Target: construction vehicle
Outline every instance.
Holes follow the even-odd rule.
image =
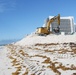
[[[59,16],[54,16],[54,17],[47,21],[46,26],[47,27],[41,27],[37,28],[37,32],[35,33],[40,34],[44,34],[48,35],[49,34],[53,32],[51,30],[50,32],[50,27],[51,23],[55,21],[57,18],[58,24],[58,25],[57,29],[54,29],[54,32],[59,32],[60,19],[60,14],[57,15]]]

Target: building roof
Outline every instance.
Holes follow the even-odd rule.
[[[74,19],[74,17],[72,16],[69,16],[65,17],[60,17],[60,19]],[[55,16],[49,16],[49,19],[53,18]]]

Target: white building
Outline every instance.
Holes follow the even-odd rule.
[[[76,23],[74,23],[74,32],[76,32]]]
[[[74,17],[70,16],[68,17],[60,17],[60,33],[63,32],[66,34],[71,34],[75,32],[75,30],[74,26],[75,28],[74,23]],[[52,32],[53,30],[54,29],[58,26],[57,21],[57,20],[55,21],[51,24]],[[49,20],[50,19],[54,16],[49,16]]]
[[[76,24],[75,26],[75,33],[76,31]]]

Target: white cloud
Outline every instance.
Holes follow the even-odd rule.
[[[15,0],[1,0],[3,1],[0,0],[0,13],[6,11],[6,10],[10,10],[15,8],[16,4]]]

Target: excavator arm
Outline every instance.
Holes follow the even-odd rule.
[[[48,21],[47,24],[47,30],[50,31],[50,24],[56,20],[57,18],[58,22],[58,25],[60,25],[60,14],[57,15],[59,16],[55,16]]]

